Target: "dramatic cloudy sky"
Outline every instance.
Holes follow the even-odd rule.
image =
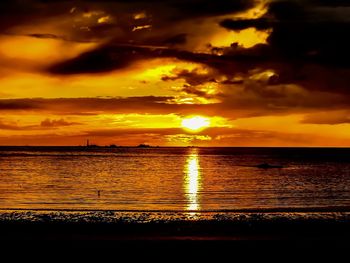
[[[83,145],[87,139],[96,144],[136,145],[142,143],[154,145],[252,146],[350,146],[350,4],[348,0],[140,0],[133,1],[121,0],[97,1],[1,0],[0,8],[0,145]],[[210,122],[210,127],[196,132],[185,129],[180,125],[187,116],[203,116]]]

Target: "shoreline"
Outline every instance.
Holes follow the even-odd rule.
[[[98,212],[73,211],[68,212],[52,211],[12,211],[0,210],[0,222],[1,240],[71,240],[75,241],[84,240],[110,240],[123,241],[134,240],[155,241],[172,240],[213,241],[256,240],[339,240],[350,241],[350,212],[268,212],[253,213],[219,212],[196,213],[190,212],[117,212],[110,211]]]
[[[225,209],[199,210],[192,210],[158,209],[136,209],[103,209],[65,208],[5,208],[0,208],[0,217],[3,213],[14,212],[19,212],[23,211],[28,212],[75,212],[79,213],[84,212],[88,212],[129,213],[196,213],[200,214],[215,213],[323,213],[323,212],[327,213],[350,212],[350,206],[315,206],[311,207],[276,207],[266,208],[262,207],[256,208]]]

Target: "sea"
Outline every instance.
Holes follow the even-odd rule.
[[[158,147],[143,148],[131,147],[0,147],[0,209],[92,211],[188,211],[202,212],[209,211],[305,211],[330,210],[338,211],[350,208],[350,148],[254,148]],[[260,164],[270,164],[267,168],[261,168]]]

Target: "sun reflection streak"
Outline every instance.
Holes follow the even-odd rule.
[[[187,158],[186,163],[184,170],[184,191],[187,201],[186,210],[193,211],[195,211],[200,210],[200,206],[199,193],[201,186],[201,178],[199,160],[198,153],[198,149],[193,149],[190,154]]]

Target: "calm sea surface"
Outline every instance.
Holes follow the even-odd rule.
[[[23,209],[130,210],[219,210],[299,208],[339,207],[350,206],[350,149],[296,148],[137,148],[94,149],[53,147],[35,148],[31,147],[0,147],[0,209]],[[274,165],[283,165],[283,168],[265,169],[253,167],[261,163],[268,163]]]

